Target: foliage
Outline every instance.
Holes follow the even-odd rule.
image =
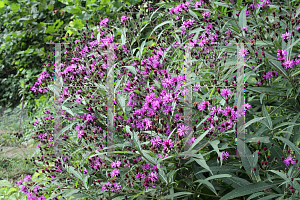
[[[60,99],[49,98],[49,102],[61,101],[63,112],[59,115],[52,106],[31,123],[35,128],[33,137],[41,143],[37,147],[42,155],[32,159],[40,178],[33,182],[30,176],[17,182],[29,199],[33,196],[51,199],[67,198],[80,199],[168,199],[246,199],[296,199],[300,192],[299,177],[299,113],[300,105],[299,88],[299,38],[300,26],[297,17],[300,12],[298,5],[299,1],[282,1],[278,4],[267,1],[237,1],[213,2],[201,1],[195,2],[159,2],[157,8],[142,9],[148,4],[143,1],[137,13],[134,7],[114,20],[103,17],[98,24],[92,25],[92,18],[86,22],[84,32],[78,30],[78,36],[64,37],[63,40],[70,44],[62,46],[65,61],[61,66],[64,85]],[[235,105],[237,78],[236,55],[244,58],[245,90],[246,102],[240,109]],[[53,62],[48,70],[43,72],[36,83],[30,89],[38,95],[55,91],[53,79]],[[237,126],[236,119],[246,114],[246,131],[243,157],[234,156],[236,145],[234,139]],[[62,156],[58,158],[55,123],[57,116],[61,116],[62,124],[61,148]],[[110,110],[114,104],[114,145],[110,146],[108,138]],[[111,91],[107,89],[112,78],[109,74],[112,64],[114,64],[114,102],[109,101]],[[237,51],[235,42],[242,42],[245,47]],[[189,85],[192,89],[192,99],[187,98]],[[187,70],[190,64],[187,58],[191,56],[191,71]],[[77,13],[78,9],[74,7],[69,12]],[[192,131],[192,138],[184,137]],[[216,87],[220,85],[229,86],[225,88]],[[185,100],[191,101],[188,105],[184,104]],[[191,115],[187,114],[185,110],[191,110]],[[191,48],[190,56],[187,48]]]

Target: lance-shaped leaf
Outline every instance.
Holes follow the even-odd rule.
[[[266,189],[272,188],[273,187],[282,182],[283,181],[279,181],[271,183],[259,182],[248,185],[246,186],[248,187],[241,187],[237,188],[223,196],[220,200],[226,200],[233,199],[233,198],[245,196],[251,194],[262,191]]]

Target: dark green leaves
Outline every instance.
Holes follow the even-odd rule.
[[[255,183],[248,185],[246,186],[248,187],[243,187],[237,188],[227,194],[220,199],[220,200],[224,200],[233,199],[233,198],[245,196],[251,194],[262,191],[266,189],[268,189],[277,185],[282,182],[280,181],[276,181],[278,182],[269,183],[261,182]]]

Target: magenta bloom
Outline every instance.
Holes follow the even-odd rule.
[[[283,64],[285,67],[285,69],[292,68],[294,66],[294,62],[291,60],[286,60]]]
[[[287,52],[288,51],[284,50],[277,49],[277,54],[278,60],[280,60],[281,61],[286,59]]]
[[[206,3],[202,0],[200,0],[196,2],[195,5],[195,9],[199,8],[200,6],[205,4]]]
[[[119,161],[114,160],[116,161],[112,163],[111,162],[111,167],[115,168],[116,166],[117,168],[121,166],[121,162]]]
[[[109,20],[110,19],[106,18],[102,20],[100,24],[102,25],[106,25]]]
[[[223,160],[227,160],[229,156],[229,153],[224,151],[223,150],[222,155]]]
[[[152,182],[156,182],[158,180],[159,176],[157,172],[155,171],[153,172],[151,172],[149,176],[149,178],[150,178]]]
[[[20,181],[17,181],[17,185],[20,186],[22,184],[22,180],[18,180]]]
[[[114,170],[110,172],[111,177],[114,177],[119,175],[120,173],[119,169],[114,169]]]
[[[201,90],[202,86],[201,88],[200,84],[195,84],[197,85],[193,86],[193,90],[197,92],[200,90]]]
[[[289,166],[290,164],[294,164],[292,165],[296,164],[296,161],[293,157],[289,156],[284,160],[284,163]]]
[[[77,138],[79,138],[80,139],[83,135],[84,137],[84,131],[82,130],[81,129],[78,133]]]
[[[141,180],[139,179],[144,179],[145,177],[146,176],[142,173],[138,173],[135,177],[135,178]]]
[[[248,53],[248,49],[241,49],[239,55],[243,57],[245,57]]]
[[[297,29],[297,31],[300,31],[300,26],[298,26]]]
[[[202,13],[202,15],[204,19],[209,18],[210,12],[208,11],[206,11]]]
[[[243,28],[242,27],[242,31],[246,31],[244,32],[248,31],[248,26],[247,26]]]
[[[234,93],[229,89],[225,89],[221,90],[221,95],[225,97],[225,98],[228,97],[232,97],[230,96]]]
[[[177,132],[180,137],[184,136],[185,135],[185,131],[187,131],[188,127],[186,127],[182,124],[178,129]]]
[[[161,142],[160,136],[156,136],[156,138],[154,138],[149,142],[151,142],[153,147],[155,148],[160,146]]]
[[[102,189],[105,193],[109,188],[110,186],[111,188],[111,184],[109,181],[108,183],[104,183],[102,187]]]
[[[123,24],[125,20],[126,22],[127,17],[126,19],[126,15],[124,15],[121,17],[121,21]]]
[[[31,181],[31,175],[27,175],[24,179],[24,182]]]
[[[290,38],[291,40],[291,33],[287,32],[284,34],[283,33],[281,37],[286,43]]]

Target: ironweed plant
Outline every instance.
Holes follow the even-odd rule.
[[[63,87],[61,96],[63,125],[62,132],[63,148],[63,156],[58,158],[53,149],[54,142],[54,111],[50,110],[31,124],[36,127],[35,135],[41,155],[30,160],[37,166],[36,170],[43,178],[33,182],[30,177],[18,182],[27,199],[62,199],[66,198],[85,199],[219,199],[276,199],[296,199],[300,191],[299,178],[299,137],[298,133],[299,121],[299,48],[299,1],[286,1],[272,2],[267,0],[253,1],[229,1],[217,2],[198,0],[200,1],[167,2],[162,1],[149,9],[130,7],[131,12],[122,14],[117,22],[111,21],[107,17],[93,27],[86,26],[81,38],[62,38],[68,44],[63,46],[62,80],[67,86]],[[107,130],[108,124],[107,80],[111,59],[114,64],[114,146],[108,146]],[[246,101],[239,110],[236,105],[237,67],[237,57],[245,58],[244,75]],[[46,93],[53,89],[54,72],[43,71],[36,84],[30,88],[38,94]],[[244,156],[235,156],[237,119],[242,116],[246,117]],[[243,43],[245,48],[237,49],[236,43]],[[185,100],[191,101],[189,105],[185,105]],[[108,50],[114,52],[111,57]]]

